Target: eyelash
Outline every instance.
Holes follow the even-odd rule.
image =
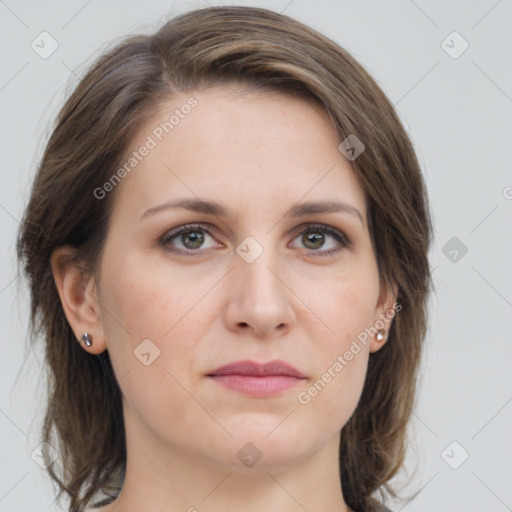
[[[296,235],[294,240],[305,233],[323,233],[331,236],[339,243],[341,247],[330,249],[326,251],[306,249],[309,254],[322,257],[331,256],[339,252],[350,245],[348,238],[341,232],[327,225],[321,224],[308,224],[305,229]],[[175,248],[169,249],[168,246],[171,241],[184,233],[190,232],[201,231],[207,233],[210,237],[215,238],[209,229],[200,224],[187,224],[172,230],[163,235],[159,241],[161,246],[172,252],[192,257],[201,255],[206,251],[195,250],[191,249],[185,250]]]

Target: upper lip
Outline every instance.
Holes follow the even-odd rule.
[[[243,360],[230,363],[220,367],[206,375],[210,376],[229,375],[239,374],[237,375],[259,376],[282,375],[291,376],[299,378],[306,378],[301,372],[291,365],[281,360],[275,360],[265,363],[260,363],[248,360]]]

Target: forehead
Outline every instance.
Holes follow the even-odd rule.
[[[119,200],[128,200],[133,208],[151,207],[150,203],[185,195],[214,198],[221,202],[236,202],[242,207],[256,200],[261,207],[285,207],[285,202],[297,202],[303,195],[308,201],[334,194],[350,200],[356,206],[364,210],[365,198],[351,163],[338,150],[339,138],[327,113],[315,102],[277,92],[241,92],[228,87],[220,87],[206,91],[179,93],[160,105],[154,115],[139,128],[126,155],[127,160],[135,151],[146,155],[138,158],[134,167],[120,185]]]

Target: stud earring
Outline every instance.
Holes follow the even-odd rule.
[[[82,335],[81,339],[87,347],[88,347],[92,346],[93,342],[91,334],[90,334],[86,332]]]
[[[377,331],[376,338],[378,342],[382,342],[385,338],[386,332],[384,329],[380,329]]]

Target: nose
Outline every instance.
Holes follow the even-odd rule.
[[[297,321],[293,305],[294,295],[291,284],[287,282],[284,270],[284,265],[279,263],[269,250],[265,250],[255,261],[249,263],[237,255],[235,257],[233,270],[227,276],[230,280],[227,287],[229,296],[228,296],[224,319],[229,330],[240,333],[244,331],[251,332],[253,336],[260,338],[273,338],[284,335],[294,327]]]

